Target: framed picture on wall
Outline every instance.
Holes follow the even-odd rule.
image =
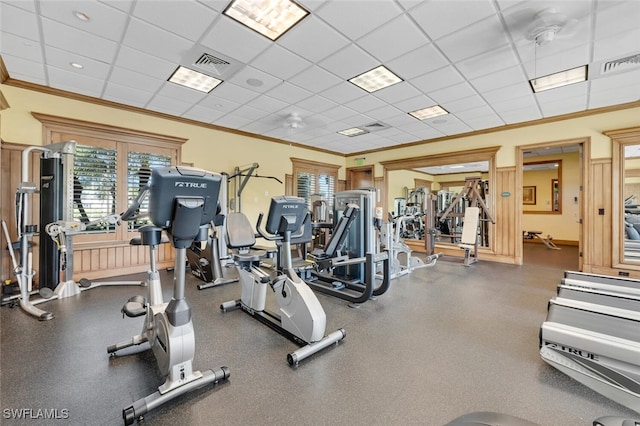
[[[524,186],[523,189],[523,204],[528,205],[535,205],[536,203],[536,186]]]

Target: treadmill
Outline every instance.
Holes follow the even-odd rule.
[[[577,273],[565,273],[565,278],[558,287],[558,295],[549,301],[547,317],[540,330],[540,354],[543,360],[569,376],[599,393],[635,411],[640,413],[640,291],[640,281]]]

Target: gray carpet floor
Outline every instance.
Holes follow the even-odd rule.
[[[441,425],[469,412],[494,411],[517,416],[542,425],[590,425],[593,419],[606,415],[633,416],[637,414],[595,393],[542,362],[538,354],[538,332],[563,271],[577,268],[577,247],[551,251],[538,244],[525,244],[525,266],[481,262],[464,268],[460,259],[442,258],[434,268],[421,269],[393,281],[389,292],[354,309],[338,298],[318,294],[327,316],[327,333],[344,327],[347,335],[343,342],[302,362],[296,369],[288,366],[285,356],[297,346],[240,311],[221,313],[219,303],[240,297],[239,283],[198,291],[196,278],[188,275],[186,295],[192,307],[197,343],[194,367],[200,369],[228,366],[232,375],[227,382],[195,391],[147,414],[143,423],[157,425],[181,424],[198,425]],[[120,425],[122,408],[151,393],[163,382],[150,352],[142,347],[130,349],[110,359],[105,347],[139,333],[143,318],[122,318],[120,310],[126,299],[145,290],[137,287],[100,287],[73,297],[40,305],[55,314],[54,320],[41,323],[18,308],[0,308],[1,348],[0,402],[3,425],[25,424]],[[11,418],[11,410],[31,410],[31,418],[46,408],[65,418],[57,420]],[[171,296],[172,272],[161,272],[166,299]]]

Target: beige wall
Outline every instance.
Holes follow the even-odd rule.
[[[182,149],[182,161],[207,170],[218,172],[232,172],[236,166],[242,166],[257,162],[260,166],[256,173],[263,176],[274,176],[281,180],[283,185],[272,179],[251,179],[243,192],[242,199],[243,211],[253,223],[259,212],[267,209],[271,196],[284,194],[285,173],[291,174],[292,168],[290,157],[310,158],[316,161],[344,166],[344,157],[230,133],[141,114],[22,89],[2,84],[1,89],[12,107],[2,112],[2,126],[0,136],[3,141],[29,145],[42,145],[42,127],[39,121],[32,117],[31,112],[41,113],[179,137],[188,139]],[[345,179],[345,170],[343,166],[339,171],[339,179]]]
[[[580,182],[579,153],[575,153],[536,157],[534,161],[562,160],[562,185],[561,189],[562,205],[562,214],[539,214],[527,212],[535,209],[529,205],[523,205],[523,230],[536,231],[542,231],[544,236],[550,235],[557,240],[575,242],[579,241],[579,204],[575,201],[575,197],[579,197],[580,193],[579,188]],[[538,210],[550,210],[551,194],[551,175],[556,176],[556,172],[547,171],[547,176],[543,176],[541,171],[536,180],[528,180],[530,171],[523,174],[523,186],[536,185]]]
[[[2,111],[0,136],[4,141],[30,145],[42,144],[42,129],[40,124],[30,113],[37,112],[178,137],[187,139],[182,151],[182,161],[210,170],[231,172],[235,166],[259,162],[259,175],[274,176],[285,182],[285,174],[292,172],[290,157],[305,158],[341,166],[338,178],[345,179],[345,167],[356,167],[356,158],[363,157],[361,152],[346,157],[230,133],[157,117],[46,94],[0,84],[0,88],[11,108]],[[516,146],[580,138],[590,141],[590,156],[586,160],[606,166],[603,162],[611,158],[611,140],[602,133],[607,130],[628,128],[640,125],[640,105],[635,107],[540,124],[414,145],[378,152],[366,153],[366,165],[373,164],[376,178],[383,177],[382,161],[453,152],[463,153],[469,149],[500,146],[496,156],[496,167],[501,172],[499,183],[493,187],[498,204],[498,211],[510,217],[498,217],[498,221],[513,221],[515,197],[520,193],[516,186]],[[266,209],[271,196],[284,193],[284,185],[268,179],[252,179],[243,194],[243,211],[254,221],[259,211]],[[514,227],[506,240],[501,242],[496,259],[502,261],[513,261],[517,256],[518,232]],[[599,236],[589,236],[584,238],[589,244],[600,245]],[[571,202],[563,198],[563,211],[571,206]],[[497,196],[505,191],[511,195],[506,198]],[[570,197],[572,192],[564,190],[565,195]],[[555,238],[563,239],[559,233]],[[500,233],[498,240],[504,240]]]

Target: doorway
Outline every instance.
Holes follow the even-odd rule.
[[[585,210],[584,194],[587,171],[585,158],[589,158],[589,140],[585,138],[519,146],[516,153],[517,157],[516,186],[522,190],[521,196],[522,200],[517,202],[518,219],[521,238],[515,254],[520,264],[553,265],[575,270],[583,270],[583,256]],[[550,244],[545,244],[544,239]]]

